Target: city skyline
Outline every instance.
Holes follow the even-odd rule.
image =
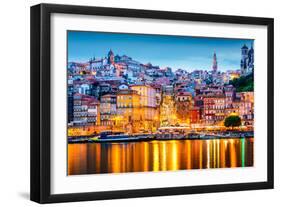
[[[249,48],[254,42],[254,40],[246,39],[235,39],[217,38],[199,37],[177,36],[159,35],[137,34],[114,33],[100,32],[68,31],[68,62],[86,62],[93,57],[100,58],[105,57],[109,49],[113,50],[116,55],[127,55],[140,62],[145,63],[149,62],[162,68],[167,67],[171,67],[174,71],[179,68],[184,69],[190,72],[197,69],[204,70],[212,70],[212,62],[214,51],[217,55],[218,65],[218,70],[222,71],[231,70],[235,70],[240,68],[241,52],[241,48],[245,43]]]
[[[254,59],[255,50],[251,46],[254,40],[248,40],[150,35],[122,34],[87,32],[69,32],[67,74],[67,109],[68,175],[160,171],[219,168],[250,167],[254,165]]]

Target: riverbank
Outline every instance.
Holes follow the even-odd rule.
[[[68,137],[68,143],[93,143],[114,142],[140,142],[144,141],[163,140],[202,140],[225,139],[231,139],[235,138],[239,139],[246,138],[251,138],[255,137],[253,131],[249,131],[245,132],[241,132],[235,132],[213,133],[199,133],[177,134],[139,134],[131,135],[123,134],[113,135],[109,134],[105,135],[85,136],[77,137]]]

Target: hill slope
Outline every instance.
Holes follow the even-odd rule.
[[[243,92],[254,91],[254,80],[253,73],[250,74],[246,76],[243,76],[239,78],[236,78],[230,81],[229,84],[231,84],[235,87],[237,92]]]

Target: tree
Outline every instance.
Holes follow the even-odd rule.
[[[242,76],[239,78],[235,78],[228,83],[232,85],[236,88],[237,93],[238,92],[240,92],[253,91],[254,89],[254,75],[255,74],[251,73],[250,74],[246,76]]]
[[[224,126],[227,127],[232,127],[230,128],[236,127],[241,125],[241,118],[239,116],[235,115],[230,115],[232,116],[227,116],[229,117],[225,118],[224,122]]]

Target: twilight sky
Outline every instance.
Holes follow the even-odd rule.
[[[255,40],[243,39],[207,38],[198,37],[178,36],[157,35],[137,34],[108,33],[106,32],[90,32],[68,31],[68,61],[73,61],[84,62],[88,61],[91,57],[95,56],[96,58],[105,57],[111,48],[116,56],[116,54],[129,56],[142,63],[146,63],[150,62],[154,65],[158,65],[162,67],[170,66],[174,70],[181,68],[190,71],[196,69],[211,70],[212,66],[212,60],[214,51],[217,53],[218,69],[222,71],[232,69],[232,70],[240,68],[241,53],[241,48],[245,43],[249,48],[254,41]]]

